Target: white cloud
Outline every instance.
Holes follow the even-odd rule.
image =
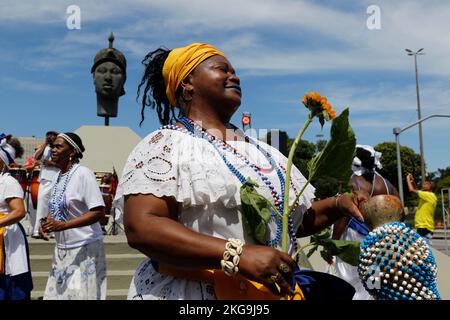
[[[19,91],[23,93],[30,92],[44,93],[51,92],[56,92],[62,89],[62,87],[57,85],[37,82],[33,81],[17,79],[9,77],[1,77],[0,80],[1,87],[8,90],[14,90]]]
[[[99,2],[80,0],[75,2],[82,10],[82,30],[75,34],[66,45],[74,50],[82,44],[94,48],[104,42],[105,35],[91,31],[92,26],[99,25],[108,33],[108,26],[114,26],[123,46],[134,56],[142,57],[147,51],[160,45],[173,46],[181,45],[190,41],[202,39],[216,43],[230,55],[234,64],[249,74],[287,74],[322,71],[347,71],[356,70],[379,71],[384,70],[410,72],[413,60],[405,55],[404,48],[417,49],[424,46],[427,55],[420,58],[421,74],[445,76],[450,72],[450,41],[440,41],[440,37],[450,25],[447,18],[450,14],[450,3],[435,1],[432,5],[418,1],[399,2],[378,1],[381,11],[382,30],[369,31],[366,27],[367,14],[365,10],[371,1],[359,2],[345,8],[334,8],[311,1],[285,0],[281,1],[233,0],[225,2],[201,0],[182,1],[178,0],[156,1],[139,0]],[[0,23],[44,24],[59,21],[61,28],[65,28],[66,8],[74,1],[22,1],[4,0],[0,12]],[[285,41],[276,39],[285,36]]]

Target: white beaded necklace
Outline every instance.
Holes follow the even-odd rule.
[[[67,217],[66,216],[67,207],[66,206],[66,199],[65,192],[68,184],[71,178],[76,170],[79,166],[78,164],[74,164],[67,172],[63,174],[59,172],[56,182],[52,188],[50,197],[49,202],[49,210],[54,220],[62,221],[66,221]]]

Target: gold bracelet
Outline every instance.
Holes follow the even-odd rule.
[[[335,198],[335,207],[339,210],[340,210],[339,205],[339,201],[338,203],[339,198],[344,194],[338,193],[334,196]]]
[[[230,238],[226,243],[225,250],[223,254],[223,258],[221,261],[221,268],[227,276],[231,276],[237,274],[239,270],[238,266],[240,261],[240,257],[243,251],[243,246],[244,244],[242,240]]]

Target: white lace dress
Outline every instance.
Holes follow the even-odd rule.
[[[120,203],[127,194],[152,194],[158,197],[172,196],[183,205],[177,221],[194,231],[223,239],[234,238],[241,239],[251,245],[255,241],[244,233],[241,212],[240,189],[241,183],[226,165],[221,155],[207,140],[192,136],[187,130],[160,129],[150,134],[137,145],[128,158],[117,191],[115,202]],[[128,299],[215,299],[214,290],[210,284],[176,278],[158,273],[153,267],[149,259],[145,259],[137,268],[129,290]],[[277,191],[281,194],[280,182],[275,170],[270,170],[270,163],[263,154],[252,144],[241,141],[229,141],[230,145],[251,162],[261,167]],[[270,189],[253,169],[231,152],[222,150],[223,154],[234,167],[245,177],[249,177],[260,185],[257,191],[273,202]],[[293,222],[295,230],[301,224],[304,212],[309,208],[314,197],[314,187],[308,186],[299,200],[297,208],[293,214]],[[293,167],[290,195],[290,204],[294,201],[296,194],[300,191],[306,180],[297,169]],[[279,151],[264,143],[258,142],[260,146],[267,151],[277,163],[286,169],[287,159]],[[277,224],[273,218],[269,223],[268,240],[276,238]],[[294,248],[290,244],[290,252]]]

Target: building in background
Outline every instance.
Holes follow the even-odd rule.
[[[45,142],[45,138],[37,138],[34,136],[30,137],[17,137],[19,140],[21,144],[24,149],[24,153],[22,157],[21,158],[17,158],[15,162],[19,165],[22,166],[29,157],[33,156],[34,153],[37,147],[41,144]]]

